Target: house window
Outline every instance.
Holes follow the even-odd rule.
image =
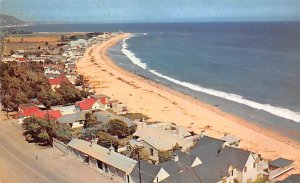
[[[253,168],[256,168],[256,163],[254,162],[253,164]]]
[[[233,176],[234,172],[233,168],[231,171],[231,176]]]
[[[153,156],[154,155],[153,148],[150,148],[150,156]]]
[[[247,166],[244,167],[244,172],[247,172]]]

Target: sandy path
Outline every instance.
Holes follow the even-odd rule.
[[[96,91],[110,96],[114,99],[118,99],[126,104],[131,112],[140,112],[146,114],[153,120],[169,122],[173,122],[199,133],[202,129],[206,129],[206,133],[211,136],[220,137],[226,132],[234,135],[242,139],[241,144],[242,148],[251,150],[261,154],[265,159],[272,159],[279,156],[295,160],[297,168],[292,172],[300,172],[300,143],[293,141],[273,132],[245,121],[239,118],[221,111],[217,108],[204,103],[191,97],[172,90],[166,87],[138,76],[124,70],[115,65],[111,58],[106,55],[107,49],[121,40],[129,36],[129,34],[122,34],[102,44],[96,45],[88,48],[83,58],[78,62],[77,67],[79,73],[84,75],[97,87]],[[93,57],[95,62],[91,61]]]

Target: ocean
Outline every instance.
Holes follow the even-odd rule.
[[[113,57],[117,64],[127,70],[161,83],[181,92],[192,96],[220,108],[224,111],[234,114],[270,129],[275,130],[300,142],[300,22],[227,22],[225,23],[163,23],[141,24],[79,24],[39,25],[23,28],[24,30],[47,32],[90,31],[121,31],[134,33],[132,37],[121,42],[109,50],[109,54]]]

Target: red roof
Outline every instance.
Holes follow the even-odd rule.
[[[33,114],[35,117],[45,119],[49,117],[51,119],[55,119],[55,120],[61,117],[62,117],[62,115],[60,111],[61,110],[49,110],[45,111],[38,111]]]
[[[33,115],[35,112],[39,111],[39,107],[35,106],[20,106],[19,109],[20,107],[19,113],[19,117],[27,117]]]
[[[23,104],[20,104],[19,107],[19,111],[18,113],[19,117],[24,117],[31,116],[34,112],[39,111],[39,107],[32,103],[27,103]]]
[[[15,59],[22,62],[26,61],[26,58],[17,58]]]
[[[52,85],[61,85],[63,83],[70,83],[70,82],[64,74],[60,74],[59,77],[55,78],[49,78],[48,80],[51,86]]]
[[[109,104],[109,102],[107,98],[108,97],[101,97],[100,99],[100,103],[103,104]]]
[[[82,101],[76,102],[75,104],[77,107],[78,105],[80,109],[83,110],[87,110],[91,109],[92,105],[96,102],[97,102],[98,99],[94,98],[87,98],[89,99],[85,99]]]

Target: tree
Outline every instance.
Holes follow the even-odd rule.
[[[107,124],[107,132],[112,135],[114,136],[118,136],[119,138],[123,138],[129,135],[130,135],[130,131],[126,123],[118,119],[112,119],[114,120],[110,120]]]
[[[71,141],[72,137],[71,129],[68,127],[64,126],[59,128],[56,130],[56,139],[65,143],[67,143]]]
[[[24,64],[20,65],[13,63],[0,63],[0,70],[1,68],[0,77],[1,89],[0,93],[2,98],[1,101],[6,111],[17,110],[18,105],[24,103],[29,102],[30,99],[37,98],[38,93],[42,91],[51,91],[50,86],[47,79],[43,73],[43,68],[38,66],[34,66],[31,64],[26,65]]]
[[[159,157],[159,162],[161,163],[166,162],[171,160],[172,156],[172,151],[159,151],[158,155]]]
[[[137,129],[137,125],[135,124],[129,127],[130,134],[134,134],[135,133]]]
[[[111,145],[116,148],[118,147],[119,143],[118,139],[117,139],[111,135],[102,131],[99,131],[97,135],[98,140],[97,143],[98,144],[104,147],[109,148]]]
[[[15,105],[13,101],[9,95],[7,94],[6,94],[2,97],[1,102],[3,107],[6,112],[6,116],[8,117],[8,113],[15,110]]]
[[[62,100],[64,104],[76,103],[74,102],[79,101],[83,98],[82,97],[80,91],[77,89],[72,85],[66,84],[68,83],[63,83],[60,87],[56,89],[56,93],[60,95],[61,95]]]
[[[33,141],[42,145],[52,145],[53,138],[57,138],[57,139],[67,143],[71,140],[72,136],[71,131],[70,133],[70,128],[64,125],[60,125],[54,122],[55,121],[41,119],[34,117],[29,117],[24,120],[23,127],[24,131],[24,135],[29,136]]]
[[[147,161],[149,160],[149,156],[147,152],[144,147],[140,148],[133,148],[130,153],[130,157],[136,160],[141,159],[139,160]],[[138,158],[138,154],[139,152],[139,156]]]
[[[98,124],[99,124],[101,123],[97,121],[95,117],[95,116],[90,113],[86,113],[85,115],[85,119],[84,128],[89,128],[93,127]]]
[[[39,93],[38,93],[37,97],[40,102],[43,103],[44,106],[48,109],[50,109],[51,106],[54,106],[62,103],[61,100],[61,96],[51,90],[49,91],[47,91],[44,90]]]

